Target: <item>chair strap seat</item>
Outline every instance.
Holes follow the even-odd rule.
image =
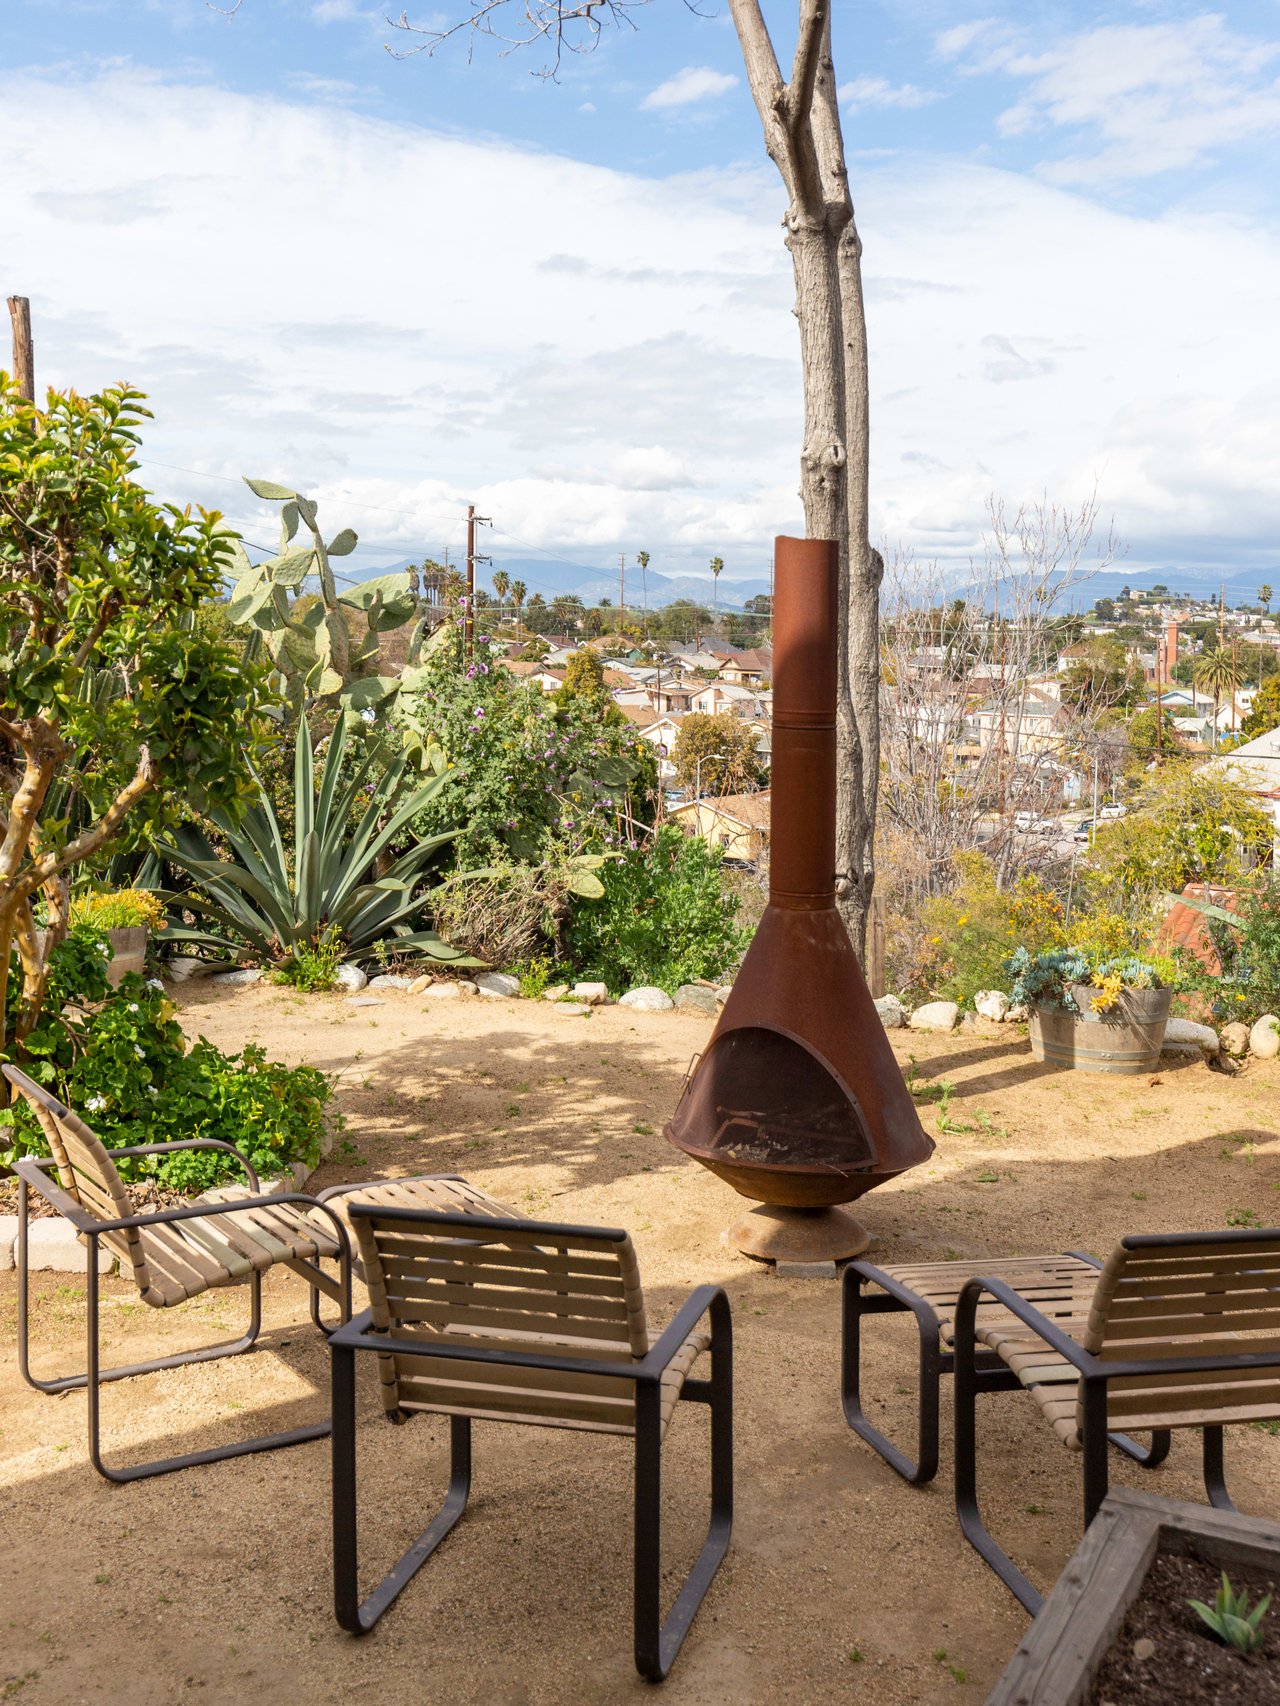
[[[262,1272],[278,1262],[310,1262],[339,1256],[338,1242],[331,1227],[324,1228],[293,1204],[267,1202],[235,1213],[198,1217],[138,1229],[148,1283],[140,1287],[143,1300],[154,1307],[167,1308],[208,1290],[243,1282],[253,1271]],[[199,1201],[218,1203],[244,1200],[254,1195],[244,1186],[229,1186],[207,1192]],[[126,1251],[121,1253],[127,1273],[130,1259]]]
[[[1075,1256],[1039,1255],[993,1259],[981,1257],[970,1260],[887,1266],[882,1271],[931,1304],[938,1317],[941,1342],[949,1348],[954,1342],[954,1319],[959,1296],[969,1278],[987,1276],[1005,1281],[1047,1316],[1060,1323],[1086,1313],[1098,1280],[1098,1268]],[[1016,1323],[1016,1319],[996,1300],[984,1296],[977,1309],[978,1326],[1000,1322]]]

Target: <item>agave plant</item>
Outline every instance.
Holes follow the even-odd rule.
[[[186,826],[156,853],[195,879],[195,891],[168,897],[212,926],[205,929],[173,924],[165,940],[242,951],[246,944],[265,960],[287,963],[298,950],[338,937],[350,957],[370,956],[379,944],[445,961],[476,965],[432,930],[412,927],[431,896],[446,885],[423,891],[421,886],[434,855],[460,832],[456,829],[417,840],[378,876],[376,867],[448,779],[443,766],[424,783],[415,777],[401,799],[401,787],[413,770],[407,757],[398,758],[372,782],[379,759],[370,749],[343,774],[348,741],[345,720],[335,726],[316,788],[310,733],[306,717],[299,718],[294,761],[295,846],[291,857],[267,790],[258,776],[259,799],[239,821],[218,812],[210,819],[232,848],[234,859],[221,858],[199,827]],[[367,805],[354,822],[367,789]]]

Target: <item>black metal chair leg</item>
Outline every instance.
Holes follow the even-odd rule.
[[[656,1683],[666,1679],[729,1546],[733,1514],[732,1369],[731,1317],[728,1301],[722,1294],[711,1305],[712,1337],[712,1372],[710,1382],[687,1381],[681,1397],[711,1404],[711,1513],[706,1539],[665,1620],[661,1619],[661,1459],[660,1386],[655,1383],[636,1388],[634,1572],[634,1650],[636,1669],[645,1679]]]
[[[1171,1431],[1167,1429],[1152,1430],[1150,1447],[1144,1448],[1126,1434],[1113,1432],[1108,1435],[1109,1442],[1126,1456],[1145,1469],[1153,1469],[1161,1465],[1168,1457],[1171,1445]]]
[[[1222,1427],[1206,1427],[1202,1430],[1203,1440],[1203,1479],[1210,1504],[1218,1509],[1234,1512],[1236,1508],[1230,1497],[1224,1477],[1224,1431]]]
[[[310,1442],[326,1437],[331,1429],[328,1421],[278,1433],[262,1435],[235,1444],[154,1460],[120,1469],[109,1467],[102,1458],[100,1440],[100,1391],[103,1383],[129,1375],[191,1362],[211,1360],[207,1353],[192,1353],[147,1364],[104,1372],[100,1370],[98,1257],[97,1238],[90,1237],[87,1270],[87,1371],[84,1379],[62,1385],[81,1384],[87,1387],[89,1454],[92,1465],[105,1479],[118,1484],[127,1484],[190,1467]],[[252,1316],[251,1334],[244,1349],[256,1338],[261,1322],[261,1278],[256,1272],[250,1280]]]
[[[848,1426],[887,1462],[905,1481],[917,1485],[929,1482],[937,1475],[939,1454],[939,1391],[943,1364],[937,1315],[922,1299],[914,1305],[889,1296],[867,1299],[863,1294],[864,1276],[851,1265],[845,1272],[843,1285],[842,1358],[842,1406]],[[864,1314],[900,1312],[910,1308],[916,1317],[919,1345],[917,1456],[914,1461],[869,1422],[862,1408],[860,1385],[861,1318]]]
[[[976,1406],[978,1382],[972,1338],[962,1344],[962,1334],[957,1332],[954,1372],[954,1449],[955,1503],[960,1526],[966,1538],[1030,1614],[1035,1615],[1043,1603],[1043,1597],[994,1540],[983,1522],[977,1496],[976,1467]]]
[[[366,1634],[372,1628],[460,1520],[466,1508],[471,1484],[471,1423],[468,1417],[450,1417],[450,1481],[446,1498],[435,1518],[362,1603],[358,1591],[358,1523],[355,1404],[355,1352],[349,1348],[331,1346],[332,1361],[334,1594],[335,1614],[341,1627],[354,1635]]]

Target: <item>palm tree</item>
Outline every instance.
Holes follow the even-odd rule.
[[[645,638],[648,637],[647,589],[647,580],[646,573],[648,564],[650,560],[650,553],[642,550],[636,554],[636,561],[641,571],[642,577],[642,596]]]
[[[713,607],[718,618],[718,579],[725,566],[722,558],[716,556],[710,560],[710,571],[713,577]]]
[[[1220,644],[1215,648],[1204,652],[1196,664],[1195,673],[1196,684],[1213,694],[1214,704],[1214,746],[1218,738],[1218,715],[1223,691],[1234,684],[1235,664],[1230,650]]]
[[[511,585],[510,578],[505,571],[499,570],[492,574],[491,581],[500,606],[505,603]]]
[[[510,591],[515,607],[516,625],[518,629],[521,622],[521,614],[528,587],[522,581],[517,579],[510,584]]]
[[[1269,612],[1269,605],[1273,597],[1273,590],[1269,584],[1265,583],[1258,590],[1258,600],[1263,609],[1264,618]]]

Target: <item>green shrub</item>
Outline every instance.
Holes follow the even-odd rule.
[[[325,991],[334,988],[337,969],[343,958],[344,946],[340,935],[334,927],[325,930],[314,945],[299,944],[295,946],[289,957],[273,974],[272,982],[288,985],[305,992]]]
[[[919,972],[920,984],[911,994],[928,994],[970,1006],[980,990],[1006,987],[1008,958],[1017,946],[1030,946],[1034,952],[1062,941],[1062,908],[1055,895],[1033,875],[1023,875],[1009,891],[997,887],[995,867],[984,854],[969,851],[956,857],[956,886],[948,893],[926,901],[920,912],[928,955]]]
[[[226,1055],[203,1037],[188,1051],[172,1004],[160,989],[130,973],[115,992],[105,988],[105,960],[94,940],[77,932],[55,950],[49,978],[52,998],[15,1064],[83,1117],[108,1147],[165,1142],[194,1137],[217,1138],[239,1148],[262,1177],[278,1176],[292,1161],[317,1166],[332,1086],[318,1069],[269,1061],[261,1048],[248,1044],[240,1054]],[[125,1178],[154,1177],[174,1190],[195,1191],[244,1175],[233,1159],[215,1151],[138,1159],[121,1165]],[[48,1154],[42,1130],[21,1098],[0,1112],[0,1163],[7,1165],[24,1154]]]
[[[654,985],[671,992],[685,982],[722,975],[738,960],[746,944],[747,933],[736,926],[737,899],[721,887],[721,851],[667,824],[646,844],[605,865],[599,873],[604,890],[603,899],[575,904],[564,933],[565,957],[582,979],[605,982],[615,992],[639,985]]]
[[[1206,929],[1217,953],[1220,969],[1211,972],[1196,956],[1185,952],[1179,956],[1185,984],[1210,1000],[1214,1017],[1253,1021],[1265,1013],[1280,1012],[1280,877],[1273,872],[1241,895],[1238,913],[1233,916],[1210,904],[1198,908],[1205,912]]]

